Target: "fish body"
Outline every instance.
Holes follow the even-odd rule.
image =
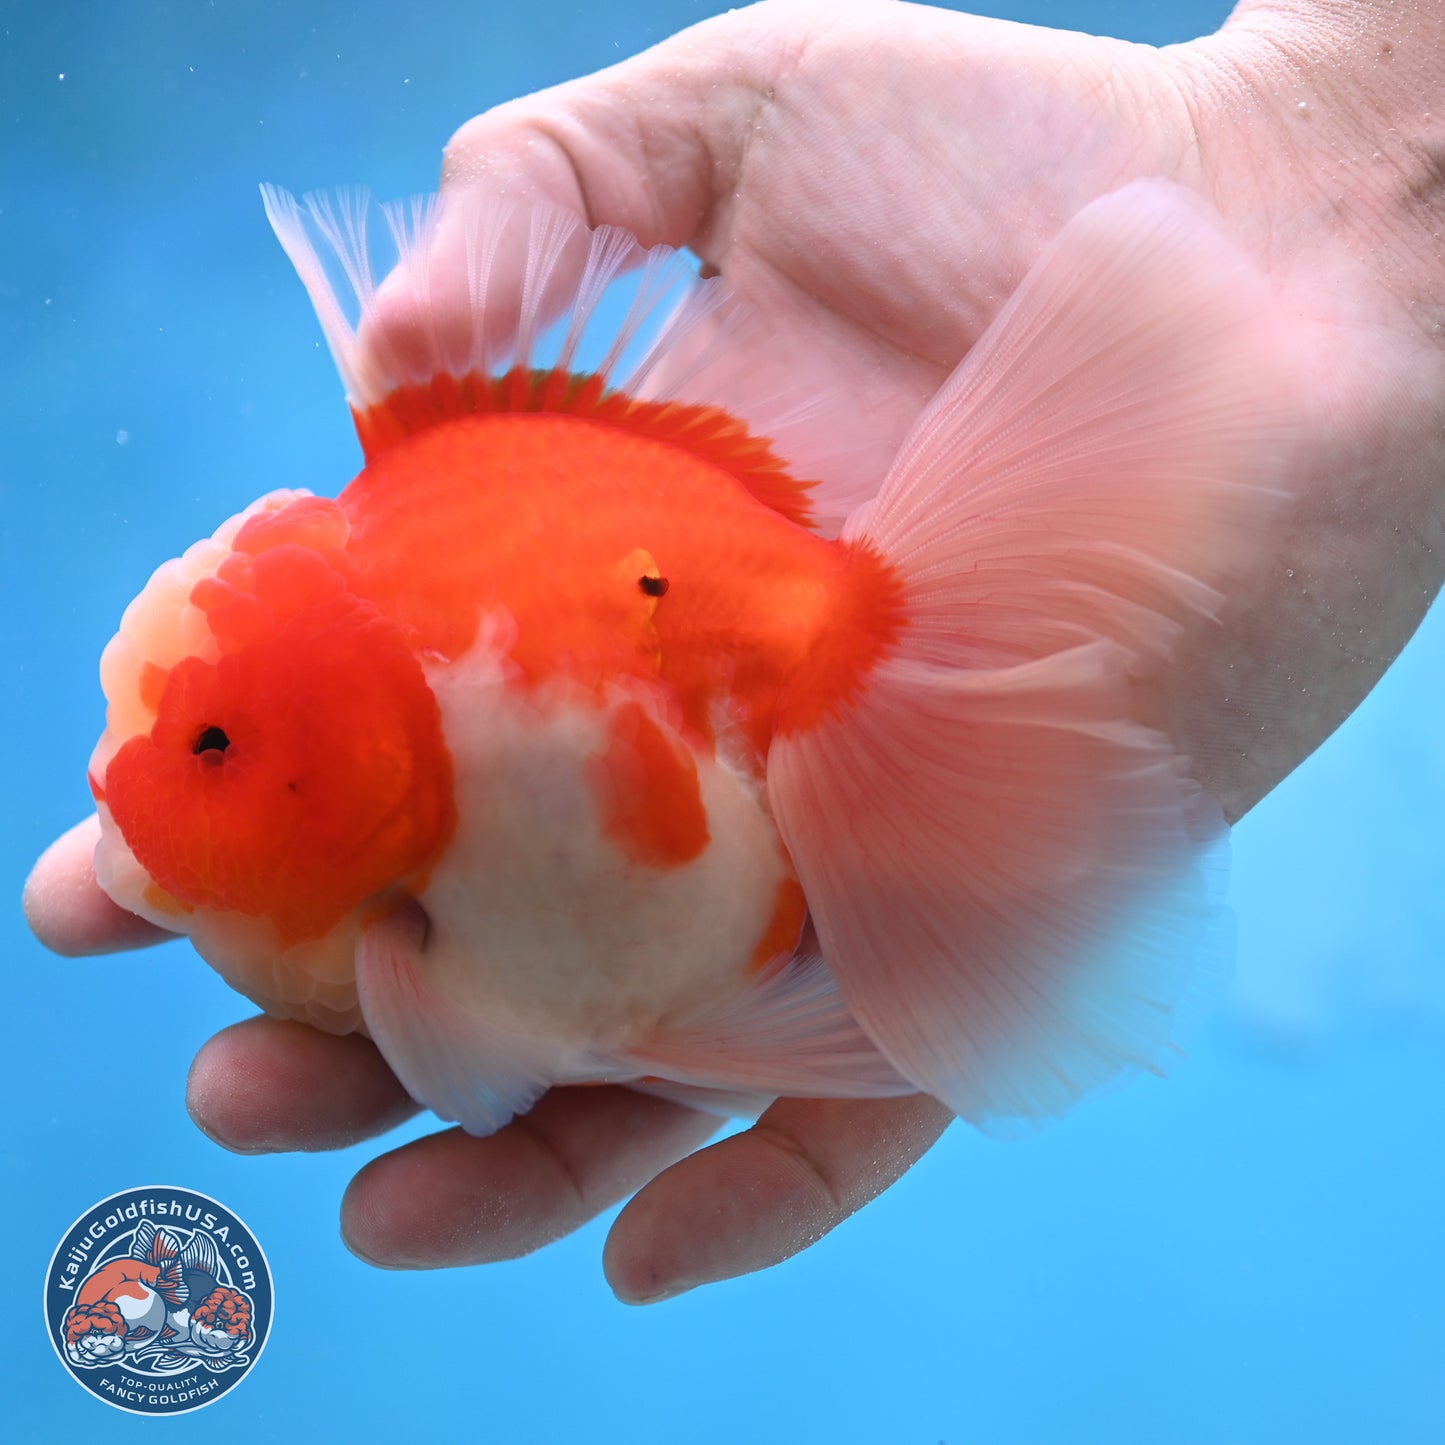
[[[146,1219],[137,1230],[131,1255],[111,1259],[90,1273],[82,1283],[66,1319],[66,1351],[73,1364],[103,1364],[139,1349],[170,1341],[180,1332],[170,1323],[174,1312],[183,1309],[191,1292],[186,1278],[199,1254],[195,1244],[183,1251],[175,1236]]]
[[[243,1294],[217,1282],[219,1264],[214,1243],[198,1228],[184,1247],[175,1234],[144,1219],[137,1228],[130,1255],[109,1260],[90,1273],[80,1286],[65,1321],[67,1355],[76,1365],[101,1365],[143,1351],[178,1361],[184,1356],[226,1354],[250,1343],[250,1305]]]
[[[773,736],[855,685],[895,624],[896,584],[877,555],[816,536],[748,490],[749,472],[725,443],[693,450],[656,435],[659,407],[603,422],[587,420],[584,400],[565,413],[474,415],[440,423],[382,455],[339,499],[350,523],[355,588],[400,622],[426,657],[426,679],[438,703],[456,781],[457,828],[419,900],[429,922],[429,953],[476,1009],[504,1028],[550,1037],[573,1052],[568,1080],[593,1079],[606,1067],[598,1051],[639,1046],[664,1023],[740,992],[755,971],[793,956],[805,918],[803,896],[764,799],[764,758]],[[406,565],[415,556],[446,558],[434,569]],[[572,531],[556,528],[557,516],[590,519]]]
[[[931,1092],[977,1120],[1047,1114],[1162,1047],[1216,913],[1200,864],[1210,820],[1169,741],[1134,718],[1132,692],[1247,572],[1277,498],[1288,390],[1280,320],[1262,283],[1196,204],[1153,182],[1101,200],[1072,221],[916,425],[885,477],[809,480],[839,398],[798,400],[728,358],[742,314],[715,283],[692,281],[629,379],[622,356],[675,260],[543,209],[521,216],[479,203],[398,226],[412,310],[385,328],[354,213],[267,192],[271,220],[309,289],[346,382],[367,465],[337,499],[272,493],[151,579],[101,663],[110,712],[90,773],[104,827],[96,871],[117,902],[190,934],[203,955],[266,1009],[336,1029],[366,1028],[416,1098],[478,1133],[497,1128],[554,1083],[637,1082],[684,1096]],[[609,356],[589,370],[575,358],[607,284],[632,267],[643,279]],[[321,258],[337,254],[362,304],[359,335],[345,318]],[[467,282],[465,306],[430,299],[447,245]],[[535,365],[538,336],[562,317],[557,364]]]
[[[153,1262],[134,1259],[116,1259],[91,1274],[66,1317],[67,1355],[76,1364],[104,1364],[140,1347],[143,1343],[160,1339],[167,1329],[167,1303],[160,1290],[167,1285],[164,1271]],[[179,1286],[179,1268],[169,1271],[171,1287]]]

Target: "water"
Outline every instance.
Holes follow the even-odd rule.
[[[1445,1274],[1437,1234],[1445,1203],[1438,1105],[1445,1096],[1445,990],[1439,965],[1445,752],[1438,731],[1445,621],[1438,612],[1357,716],[1237,831],[1234,893],[1242,941],[1237,984],[1185,1067],[1166,1084],[1144,1079],[1022,1145],[998,1145],[957,1127],[906,1180],[820,1245],[781,1268],[642,1311],[615,1304],[597,1266],[606,1221],[525,1261],[473,1271],[390,1275],[362,1265],[340,1245],[335,1220],[343,1186],[375,1146],[324,1156],[239,1158],[210,1145],[185,1116],[181,1084],[197,1044],[247,1008],[179,944],[134,957],[64,962],[38,949],[13,908],[4,920],[9,1073],[0,1349],[12,1439],[259,1431],[282,1441],[439,1432],[498,1442],[1227,1442],[1434,1441],[1444,1428]],[[0,326],[0,565],[9,620],[0,642],[13,692],[0,759],[11,821],[0,841],[0,874],[14,894],[37,849],[88,808],[82,767],[102,723],[95,659],[147,572],[269,487],[334,489],[354,471],[358,453],[313,316],[260,214],[258,180],[303,188],[360,180],[384,196],[428,188],[450,131],[489,104],[622,58],[717,7],[674,0],[604,6],[431,4],[419,21],[380,4],[69,4],[0,7]],[[265,1359],[226,1400],[165,1428],[104,1409],[69,1381],[42,1334],[39,1299],[45,1262],[72,1217],[115,1189],[155,1180],[193,1186],[231,1204],[262,1238],[277,1280],[278,1318]],[[1209,30],[1227,7],[1037,4],[1013,17],[1161,42]]]

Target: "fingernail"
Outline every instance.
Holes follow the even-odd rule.
[[[404,1263],[382,1260],[374,1257],[361,1248],[349,1235],[343,1225],[340,1232],[342,1243],[357,1259],[370,1267],[380,1270],[398,1272],[421,1267],[422,1266],[410,1266]]]
[[[254,1141],[244,1144],[230,1140],[217,1132],[200,1118],[187,1101],[187,1110],[194,1125],[208,1140],[229,1152],[241,1155],[258,1155],[278,1152],[276,1147],[263,1142]]]
[[[697,1287],[697,1282],[675,1281],[669,1284],[657,1287],[645,1294],[630,1295],[614,1290],[615,1295],[619,1302],[631,1306],[645,1306],[660,1303],[688,1292]]]

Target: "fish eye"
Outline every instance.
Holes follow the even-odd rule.
[[[230,738],[220,726],[207,725],[199,733],[193,745],[193,753],[197,755],[208,753],[223,753],[230,747]]]
[[[667,577],[644,575],[638,579],[638,584],[643,592],[650,597],[659,598],[667,592],[669,585]]]

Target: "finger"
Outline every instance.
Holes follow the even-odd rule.
[[[198,1126],[219,1145],[244,1153],[343,1148],[391,1129],[418,1110],[373,1044],[365,1037],[328,1035],[301,1023],[258,1016],[225,1029],[202,1047],[193,1064],[187,1081],[187,1107]]]
[[[850,57],[883,51],[909,9],[880,1],[843,7],[821,0],[781,0],[712,18],[615,67],[498,107],[463,125],[448,146],[443,168],[443,196],[537,197],[583,215],[591,225],[619,225],[645,243],[689,248],[743,300],[758,329],[729,335],[727,349],[738,369],[736,390],[711,373],[706,391],[689,398],[723,406],[778,441],[766,419],[796,410],[800,387],[813,415],[828,419],[785,440],[782,450],[806,475],[822,474],[850,505],[872,490],[917,412],[976,332],[948,324],[945,299],[959,290],[950,271],[919,300],[916,267],[880,267],[877,245],[856,241],[861,261],[847,262],[837,236],[867,237],[876,230],[875,181],[846,128],[821,115],[839,93],[860,107]],[[434,265],[425,291],[442,310],[460,271]],[[495,285],[487,292],[489,313],[506,305]]]
[[[429,375],[436,349],[453,358],[474,353],[472,327],[477,296],[485,296],[487,355],[507,355],[528,307],[549,323],[560,309],[544,294],[528,295],[534,237],[527,222],[473,230],[476,212],[460,202],[480,199],[493,223],[498,216],[484,203],[518,197],[550,201],[596,225],[605,220],[622,224],[647,245],[663,240],[680,247],[693,237],[713,201],[719,167],[738,163],[731,155],[751,129],[746,112],[760,103],[759,62],[746,74],[726,65],[736,21],[726,19],[696,27],[713,41],[694,48],[683,36],[601,73],[501,106],[468,123],[448,146],[441,190],[449,199],[425,245],[410,252],[365,306],[359,336],[384,371]],[[579,232],[549,255],[544,290],[569,298],[588,260],[588,239]],[[709,77],[715,72],[729,76],[723,100]],[[681,53],[703,58],[688,67],[676,64]],[[653,118],[639,131],[639,110]]]
[[[573,1231],[705,1140],[720,1124],[717,1118],[618,1086],[554,1089],[524,1116],[489,1138],[474,1138],[456,1129],[419,1139],[371,1162],[352,1181],[342,1205],[342,1232],[349,1247],[363,1259],[390,1268],[439,1268],[517,1258]]]
[[[132,949],[165,941],[176,936],[119,907],[101,890],[95,875],[93,856],[100,834],[98,817],[93,815],[58,838],[39,859],[26,882],[23,895],[23,907],[28,924],[39,941],[56,953],[73,957]]]
[[[540,197],[585,215],[591,225],[615,224],[634,232],[645,244],[691,244],[720,200],[729,195],[754,128],[753,117],[771,92],[778,70],[790,56],[752,11],[741,11],[707,20],[614,67],[497,107],[465,124],[448,144],[443,167],[443,190],[478,186],[499,194]],[[797,46],[804,42],[818,7],[796,6]]]
[[[898,1179],[936,1140],[953,1118],[940,1103],[923,1095],[883,1101],[779,1100],[756,1125],[674,1165],[646,1186],[620,1214],[607,1241],[603,1265],[612,1288],[625,1303],[651,1303],[707,1283],[767,1268],[808,1247]]]

